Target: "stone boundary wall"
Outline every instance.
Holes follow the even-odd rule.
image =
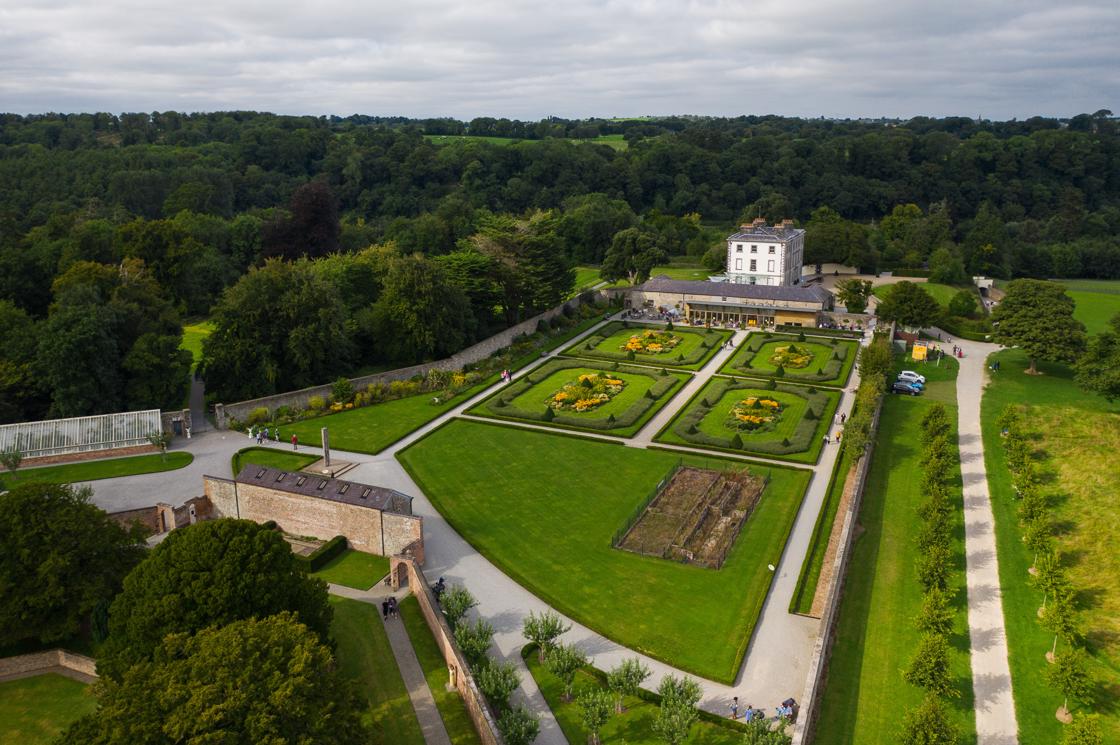
[[[453,635],[423,575],[413,560],[404,556],[393,556],[391,560],[390,576],[393,589],[399,588],[403,581],[407,583],[409,591],[416,597],[423,616],[432,633],[449,669],[450,684],[455,686],[465,703],[468,713],[484,745],[504,745],[496,723],[480,691],[462,654],[454,642]]]
[[[154,534],[162,532],[159,517],[159,507],[149,507],[108,513],[108,517],[127,529],[134,523],[138,523]]]
[[[793,733],[791,745],[804,745],[811,743],[820,705],[819,695],[827,679],[828,663],[835,636],[835,627],[848,563],[855,534],[865,484],[874,452],[872,447],[849,473],[848,479],[854,479],[851,502],[844,518],[840,541],[840,547],[835,556],[824,609],[819,622],[817,638],[812,653],[809,672],[800,701],[802,713]],[[869,442],[873,443],[877,433],[884,396],[880,396],[872,421],[869,433]]]
[[[536,332],[538,323],[542,320],[547,321],[563,313],[565,307],[578,308],[586,298],[592,302],[606,301],[607,295],[599,291],[588,290],[551,309],[485,339],[445,359],[351,379],[354,390],[362,390],[372,383],[387,383],[425,375],[431,370],[457,371],[469,364],[476,363],[511,345],[518,337]],[[264,407],[272,411],[281,406],[306,408],[311,396],[319,396],[325,400],[330,394],[334,383],[329,383],[302,389],[235,403],[215,405],[215,417],[217,429],[228,429],[230,419],[244,421],[253,409]]]
[[[89,657],[61,649],[55,649],[46,651],[4,658],[0,658],[0,681],[16,679],[51,672],[56,672],[89,683],[97,678],[96,661]]]
[[[50,465],[129,456],[160,452],[159,448],[148,444],[96,451],[89,451],[56,455],[25,458],[22,462],[21,468],[31,468]]]

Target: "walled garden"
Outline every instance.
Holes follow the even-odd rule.
[[[839,400],[838,392],[802,386],[718,377],[712,379],[656,438],[660,442],[691,445],[809,463],[816,462],[821,450],[823,437],[828,431]]]
[[[555,359],[508,385],[472,409],[470,413],[502,419],[530,422],[568,428],[589,430],[631,437],[666,402],[686,378],[686,374],[636,366],[588,362],[584,360]]]
[[[839,339],[822,339],[806,340],[805,334],[795,335],[764,333],[753,333],[720,371],[725,374],[753,377],[778,378],[827,386],[843,386],[847,381],[856,358],[857,342]]]
[[[643,506],[669,472],[680,464],[709,469],[743,469],[740,461],[686,456],[659,450],[630,448],[603,441],[457,419],[425,436],[397,456],[433,505],[461,535],[505,573],[559,611],[626,646],[703,677],[726,682],[733,681],[774,576],[766,566],[779,560],[811,474],[808,470],[752,465],[751,473],[769,482],[719,570],[640,555],[611,547],[617,533]]]
[[[731,335],[729,331],[710,329],[706,330],[658,325],[631,324],[624,322],[614,322],[606,325],[595,334],[564,350],[565,355],[625,362],[631,362],[696,370],[703,366],[707,361]]]

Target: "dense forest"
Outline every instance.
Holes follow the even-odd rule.
[[[992,122],[960,118],[899,121],[843,121],[771,117],[513,121],[486,117],[469,122],[368,117],[288,117],[250,112],[0,116],[0,421],[182,404],[190,372],[190,356],[178,350],[183,318],[210,317],[216,325],[201,366],[210,394],[227,401],[307,385],[375,366],[406,364],[447,354],[559,301],[572,290],[574,264],[601,264],[610,276],[639,275],[669,256],[690,256],[718,269],[721,238],[743,218],[794,219],[807,229],[809,262],[840,261],[868,271],[905,268],[956,283],[977,272],[1003,277],[1120,277],[1120,126],[1107,110],[1071,118]],[[623,137],[624,149],[594,142],[610,135]]]

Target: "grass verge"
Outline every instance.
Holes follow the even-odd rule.
[[[372,734],[371,743],[378,745],[425,745],[425,741],[376,607],[367,603],[333,596],[329,599],[335,613],[330,630],[337,644],[336,657],[342,675],[351,680],[355,691],[367,705],[362,718],[370,727]]]
[[[791,613],[807,614],[811,612],[825,555],[830,541],[847,478],[853,464],[851,454],[842,449],[842,454],[835,462],[826,496],[817,520],[789,608]]]
[[[311,575],[330,583],[366,591],[389,573],[389,558],[348,549],[332,559],[324,566]]]
[[[256,446],[247,447],[240,450],[231,457],[231,469],[234,477],[238,474],[245,464],[252,463],[257,465],[289,471],[299,471],[319,459],[319,456],[313,453],[302,453],[279,449],[282,445],[275,448]]]
[[[0,481],[9,488],[22,483],[32,482],[63,483],[73,483],[176,470],[188,466],[193,460],[193,454],[183,451],[170,451],[164,456],[158,453],[152,454],[23,469],[10,473],[0,474]]]
[[[88,685],[54,673],[45,674],[0,683],[0,745],[50,745],[72,722],[96,709],[96,700]]]
[[[809,479],[809,471],[751,464],[752,472],[771,476],[768,488],[720,570],[711,570],[612,549],[611,540],[641,502],[677,462],[714,468],[743,467],[744,462],[715,458],[685,457],[664,451],[618,447],[612,444],[457,419],[399,453],[397,457],[434,505],[461,535],[516,581],[559,610],[624,645],[704,677],[725,682],[733,681],[772,579],[766,564],[778,564]]]

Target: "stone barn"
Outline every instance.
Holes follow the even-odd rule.
[[[423,563],[422,517],[412,515],[412,498],[395,490],[304,472],[292,472],[248,463],[233,480],[204,475],[204,489],[212,507],[211,516],[247,519],[262,523],[273,520],[284,533],[327,540],[339,535],[345,536],[352,549],[385,556],[407,553]]]

